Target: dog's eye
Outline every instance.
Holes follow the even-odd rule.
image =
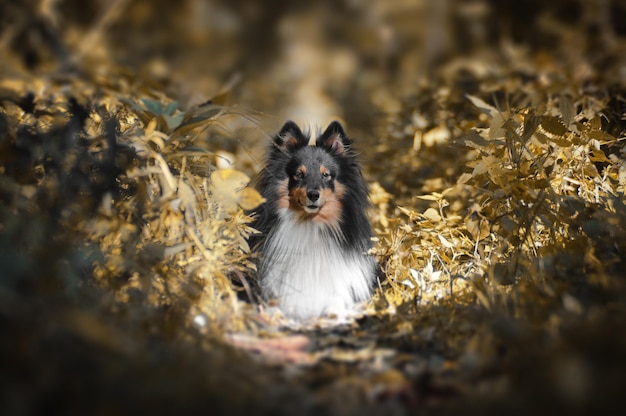
[[[303,178],[304,177],[304,173],[301,171],[297,171],[293,176],[295,180],[299,180]]]
[[[329,181],[332,177],[332,175],[328,172],[323,172],[322,175],[323,179],[327,181]]]

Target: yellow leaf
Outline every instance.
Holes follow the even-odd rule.
[[[246,186],[249,181],[249,177],[243,173],[234,169],[218,169],[211,176],[211,181],[210,190],[215,199],[222,204],[226,211],[234,211],[240,202],[240,191]]]
[[[440,199],[440,198],[435,195],[431,194],[426,194],[428,195],[422,195],[416,196],[417,199],[433,201],[436,201]]]
[[[218,169],[229,169],[234,165],[236,157],[233,153],[222,150],[215,151],[215,164]]]
[[[164,134],[159,134],[159,132],[153,131],[151,135],[148,137],[148,141],[154,143],[159,151],[163,149],[165,145],[165,141],[164,138],[167,139],[167,136],[163,135]]]
[[[247,175],[237,170],[228,168],[229,169],[221,169],[217,170],[212,174],[211,179],[212,183],[219,183],[236,189],[241,189],[246,186],[250,179]]]
[[[576,113],[576,109],[572,99],[569,95],[562,95],[559,100],[559,108],[562,116],[563,122],[565,126],[570,126],[574,120],[574,116]]]
[[[434,222],[438,222],[441,221],[441,217],[436,209],[432,208],[428,208],[424,213],[423,216],[428,219]]]
[[[436,144],[441,143],[445,143],[450,137],[450,133],[448,129],[444,126],[439,126],[434,128],[423,134],[421,138],[421,142],[427,147],[431,147]]]
[[[404,214],[410,217],[414,216],[414,215],[413,211],[407,208],[401,206],[397,206],[398,210],[402,212]]]
[[[552,116],[546,116],[541,116],[541,125],[543,129],[547,132],[556,136],[563,136],[569,131],[562,121],[556,117]]]
[[[614,142],[617,140],[615,137],[603,131],[599,130],[593,130],[588,133],[588,138],[593,139],[600,141],[601,143],[602,144]]]
[[[157,120],[156,118],[152,118],[149,122],[145,128],[145,135],[149,137],[150,136],[152,135],[155,130],[157,126]]]
[[[480,175],[487,172],[488,170],[488,168],[485,162],[486,161],[481,161],[475,166],[473,171],[471,175],[474,176]]]
[[[438,235],[440,241],[444,247],[449,248],[454,248],[454,244],[452,243],[443,236],[442,235]]]
[[[489,223],[485,220],[481,218],[476,213],[472,213],[466,221],[466,225],[467,229],[472,235],[476,241],[478,241],[486,237],[490,234],[490,230]]]
[[[464,173],[458,178],[457,183],[457,184],[461,185],[467,183],[473,176],[472,174],[468,173]]]
[[[389,222],[387,218],[384,214],[381,214],[380,217],[380,224],[385,228],[389,227]]]
[[[611,160],[607,158],[605,154],[602,150],[594,149],[591,151],[591,155],[590,160],[593,162],[611,162]]]
[[[260,194],[259,192],[252,188],[245,188],[238,192],[239,198],[239,205],[245,210],[249,210],[253,209],[262,204],[265,200]]]
[[[475,96],[466,93],[466,97],[471,101],[473,105],[479,109],[482,112],[488,115],[492,118],[498,113],[498,110],[481,99]]]

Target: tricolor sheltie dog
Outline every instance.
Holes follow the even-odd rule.
[[[263,297],[267,300],[277,300],[279,307],[286,316],[300,320],[325,315],[348,316],[354,311],[358,303],[370,298],[375,278],[376,263],[367,253],[371,246],[372,230],[366,212],[369,205],[367,184],[357,163],[351,140],[346,135],[340,123],[335,121],[317,138],[315,146],[309,145],[309,137],[294,123],[288,120],[275,137],[267,156],[265,169],[260,173],[256,187],[267,201],[257,209],[254,227],[261,232],[259,271],[259,281]]]

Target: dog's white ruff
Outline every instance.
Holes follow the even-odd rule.
[[[356,251],[345,251],[331,234],[339,235],[337,230],[332,229],[327,224],[310,220],[303,221],[287,208],[279,209],[279,220],[268,236],[264,246],[263,255],[260,266],[261,286],[265,296],[276,298],[283,313],[294,318],[303,319],[329,314],[344,316],[350,314],[358,303],[371,297],[371,283],[374,272],[374,261],[367,254]]]

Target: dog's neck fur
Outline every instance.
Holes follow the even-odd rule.
[[[261,283],[265,293],[280,299],[280,307],[286,315],[300,319],[315,317],[325,314],[345,315],[353,311],[357,303],[367,299],[371,294],[371,278],[374,268],[373,259],[364,253],[356,251],[348,251],[340,245],[342,235],[340,229],[334,229],[323,223],[311,221],[303,221],[288,209],[280,209],[277,223],[268,236],[264,246],[264,253],[260,266]]]

